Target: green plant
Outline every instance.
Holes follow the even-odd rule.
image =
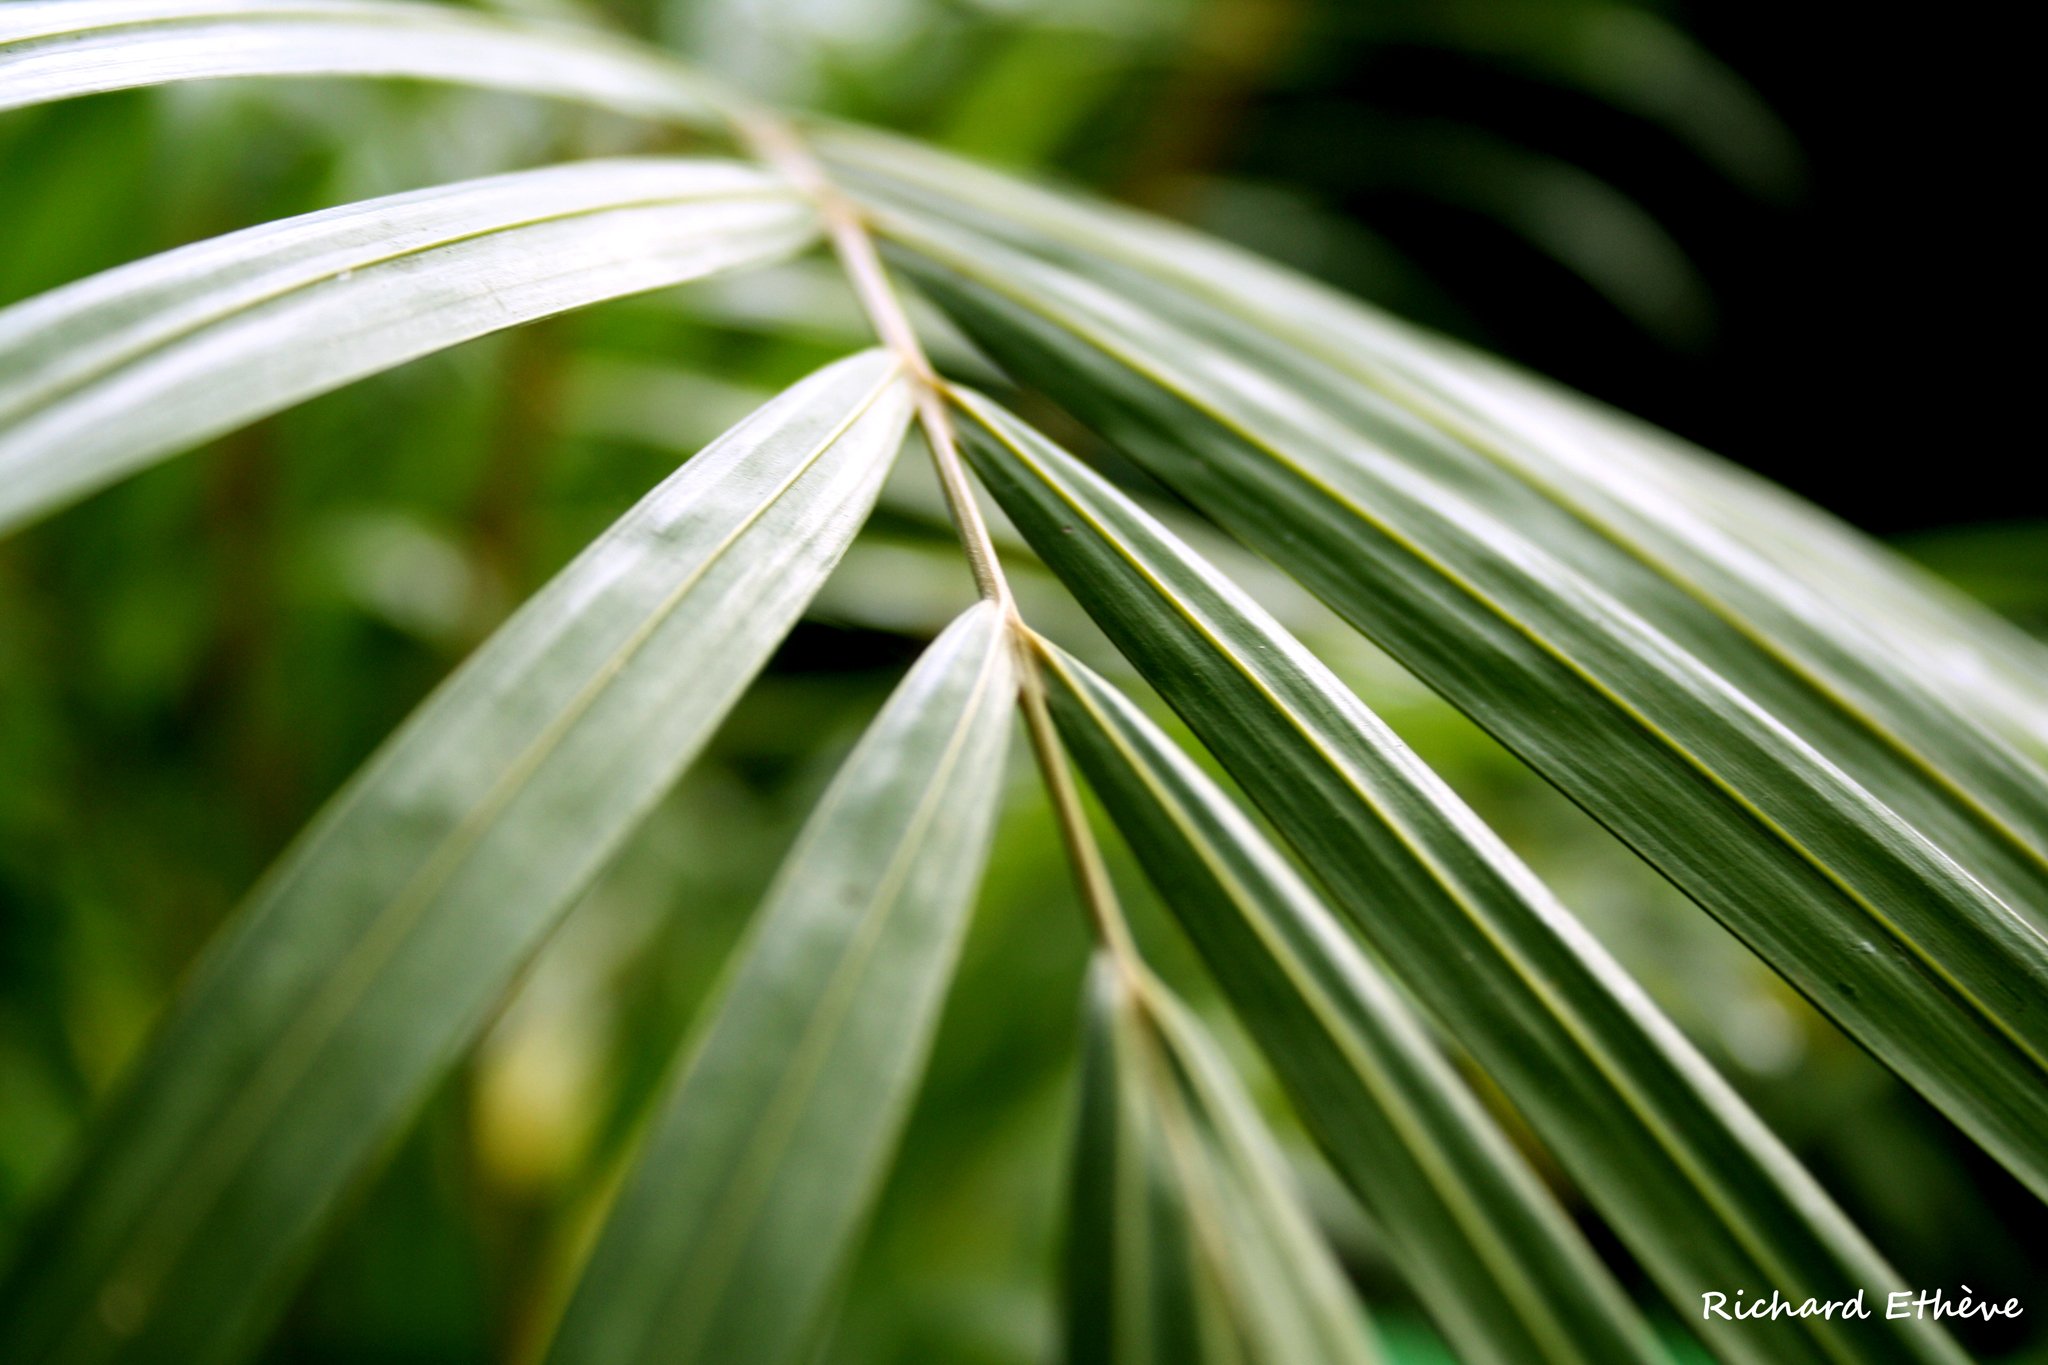
[[[1937,1323],[1802,1319],[1782,1332],[1695,1318],[1703,1290],[1764,1286],[1823,1301],[1898,1283],[1860,1233],[1519,860],[1292,635],[1165,522],[998,403],[934,371],[890,265],[963,329],[1003,378],[1053,400],[1224,529],[1286,570],[1629,843],[2036,1192],[2046,1193],[2048,713],[2039,648],[1789,497],[1651,430],[1197,237],[861,130],[783,117],[653,54],[591,34],[450,11],[303,0],[239,5],[53,0],[0,15],[0,107],[201,76],[391,74],[545,94],[687,129],[740,155],[585,161],[376,200],[243,231],[105,274],[0,312],[0,524],[12,527],[177,451],[404,360],[527,320],[828,244],[882,344],[803,381],[686,463],[511,619],[396,735],[265,878],[201,967],[21,1248],[0,1297],[8,1360],[236,1359],[257,1344],[334,1209],[477,1036],[522,966],[734,703],[855,536],[913,422],[923,433],[983,601],[930,647],[819,805],[693,1040],[551,1348],[560,1361],[797,1360],[816,1335],[915,1088],[990,836],[1013,697],[1052,797],[1101,946],[1077,1162],[1069,1347],[1073,1359],[1370,1359],[1371,1339],[1283,1180],[1256,1112],[1126,929],[1065,756],[1069,750],[1446,1336],[1466,1359],[1504,1362],[1653,1359],[1649,1330],[1434,1035],[1450,1040],[1502,1093],[1714,1351],[1731,1361],[1959,1360]],[[968,478],[969,465],[1050,569],[1256,805],[1299,866],[1143,712],[1023,621]]]

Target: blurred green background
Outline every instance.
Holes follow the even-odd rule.
[[[2014,454],[2020,357],[1993,343],[2020,244],[1998,65],[2020,49],[1990,27],[1845,30],[1839,17],[1762,4],[1672,6],[1561,0],[618,0],[601,10],[542,0],[518,8],[597,20],[656,39],[766,97],[877,123],[1177,216],[1587,389],[1740,459],[1884,535],[2032,629],[2048,629],[2048,518]],[[222,916],[324,798],[497,620],[676,462],[776,388],[865,340],[857,313],[825,262],[815,260],[596,309],[467,346],[266,421],[0,544],[0,1243]],[[478,1055],[450,1082],[326,1248],[270,1354],[277,1362],[530,1360],[672,1052],[795,827],[898,673],[971,590],[927,479],[909,458],[875,522],[752,696],[531,971]],[[1283,581],[1218,545],[1257,593],[1307,636],[1563,893],[1879,1241],[1910,1282],[2026,1296],[2048,1288],[2048,1218],[2033,1200],[1584,817]],[[827,1358],[836,1363],[1048,1360],[1084,930],[1050,823],[1024,763],[924,1096]],[[179,243],[319,206],[563,157],[678,148],[626,123],[515,99],[401,85],[329,81],[174,88],[0,117],[0,304]],[[1367,1226],[1262,1085],[1316,1209],[1406,1359],[1440,1359]],[[1124,861],[1117,870],[1169,975],[1206,1000],[1199,973]],[[1028,614],[1056,639],[1088,648],[1088,627],[1018,550]],[[2048,1360],[2031,1314],[1968,1338],[1985,1359]]]

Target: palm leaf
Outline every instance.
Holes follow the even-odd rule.
[[[780,180],[735,162],[651,160],[596,161],[493,177],[327,210],[238,232],[128,265],[0,311],[0,530],[14,526],[155,460],[327,390],[464,340],[575,307],[791,254],[814,239],[816,217]]]
[[[806,1359],[915,1092],[991,836],[1015,694],[1012,645],[1001,613],[983,604],[943,633],[895,693],[824,797],[760,909],[732,975],[694,1041],[636,1169],[610,1216],[549,1359],[557,1365],[619,1365],[657,1361],[757,1365]]]
[[[505,18],[440,6],[320,0],[29,0],[0,8],[0,110],[97,93],[185,80],[231,77],[340,75],[394,77],[460,83],[574,100],[626,114],[689,123],[706,122],[724,98],[709,81],[640,48],[607,39],[588,28]]]
[[[1238,810],[1135,706],[1078,662],[1046,646],[1043,656],[1052,710],[1079,764],[1278,1074],[1324,1151],[1384,1232],[1391,1256],[1464,1360],[1512,1365],[1656,1359],[1649,1332],[1598,1259],[1429,1040],[1419,1020],[1288,864]]]
[[[1990,717],[2023,736],[2037,758],[2048,757],[2048,700],[2038,682],[2048,667],[2048,649],[1984,608],[1788,492],[1654,428],[1497,360],[1411,326],[1249,254],[1153,218],[1060,194],[867,130],[833,128],[818,135],[840,172],[880,197],[970,224],[1025,249],[1106,277],[1151,303],[1201,302],[1194,313],[1253,343],[1250,360],[1284,340],[1295,362],[1320,362],[1393,403],[1475,457],[1502,464],[1530,487],[1721,615],[1730,616],[1860,707],[1879,708],[1889,729],[1934,695],[1968,719]],[[1847,655],[1878,674],[1867,697],[1851,676],[1856,665]],[[1888,687],[1922,693],[1913,703],[1883,701]],[[1796,612],[1776,601],[1790,587]],[[2048,837],[2037,818],[2032,838]],[[1943,757],[1941,740],[1924,746]]]
[[[1858,654],[1884,685],[1935,694],[1968,720],[1981,721],[2023,754],[2037,772],[2048,759],[2048,698],[2038,680],[2048,675],[2048,648],[1964,593],[1775,484],[1632,418],[1487,356],[1412,332],[1409,337],[1441,362],[1441,384],[1564,461],[1584,464],[1586,483],[1597,489],[1603,472],[1648,512],[1682,522],[1687,512],[1708,530],[1701,542],[1706,574],[1741,574],[1762,597],[1791,586],[1799,606],[1800,628],[1829,636],[1825,644],[1802,645],[1799,629],[1773,639],[1807,667],[1853,696],[1856,688],[1828,663],[1831,652]],[[1927,760],[1949,766],[1937,740],[1922,740]],[[1904,721],[1911,713],[1887,708],[1887,723]],[[2048,834],[2035,819],[2029,836],[2037,843]],[[1885,707],[1877,697],[1856,697],[1858,706]],[[1739,550],[1717,563],[1731,541]]]
[[[1530,871],[1315,658],[1236,588],[1098,476],[986,400],[964,395],[969,454],[1011,519],[1109,635],[1265,811],[1381,957],[1515,1102],[1689,1320],[1701,1285],[1765,1283],[1823,1299],[1898,1280],[1806,1174]],[[1924,1324],[1863,1326],[1806,1318],[1801,1335],[1762,1339],[1739,1324],[1694,1323],[1729,1360],[1957,1360],[1948,1338]]]
[[[815,1345],[921,1075],[994,816],[1017,619],[977,514],[958,497],[945,409],[868,236],[877,231],[1004,368],[1068,406],[1216,522],[1297,578],[1625,839],[2043,1195],[2048,1178],[2048,652],[1811,509],[1680,442],[1196,236],[849,129],[801,129],[653,52],[572,27],[429,6],[326,0],[33,0],[0,7],[0,109],[190,79],[309,75],[413,78],[544,96],[726,134],[775,167],[647,158],[558,166],[335,208],[183,248],[0,311],[0,532],[290,404],[491,330],[801,249],[826,220],[863,308],[896,354],[859,356],[811,377],[695,458],[571,565],[422,708],[282,858],[209,953],[0,1281],[0,1359],[230,1362],[253,1349],[336,1210],[483,1026],[520,968],[716,725],[846,549],[918,404],[985,593],[912,671],[812,818],[692,1044],[554,1345],[561,1365],[671,1359],[794,1363]],[[1767,1286],[1821,1300],[1898,1281],[1817,1186],[1528,870],[1327,670],[1230,581],[1105,482],[985,399],[962,394],[973,458],[1036,551],[1237,778],[1378,956],[1366,957],[1267,838],[1121,695],[1042,641],[1033,665],[1069,744],[1337,1167],[1378,1219],[1420,1296],[1465,1355],[1494,1362],[1644,1360],[1653,1348],[1617,1288],[1411,1014],[1404,987],[1510,1098],[1690,1322],[1703,1286]],[[1366,1362],[1373,1351],[1343,1277],[1293,1198],[1269,1136],[1204,1034],[1097,905],[1115,952],[1096,968],[1075,1185],[1068,1348],[1075,1361]],[[1734,1362],[1956,1362],[1957,1348],[1930,1323],[1692,1324]],[[1078,862],[1091,860],[1070,781],[1047,768]],[[1035,681],[1028,714],[1044,760],[1060,763]]]
[[[1193,1018],[1154,978],[1132,979],[1128,966],[1100,957],[1091,972],[1069,1249],[1068,1365],[1210,1365],[1364,1365],[1378,1359],[1349,1286],[1289,1189],[1283,1164],[1252,1107]]]
[[[1272,557],[1629,842],[2036,1189],[2048,1192],[2048,939],[2010,904],[2044,904],[2041,853],[2018,828],[1963,800],[1836,704],[1755,651],[1732,625],[1691,613],[1672,585],[1620,559],[1577,562],[1576,522],[1395,410],[1344,397],[1343,384],[1245,334],[1228,343],[1169,318],[1164,304],[1027,257],[978,234],[914,227],[920,274],[1006,367],[1052,391],[1228,529]],[[1905,814],[1845,770],[1853,740],[1856,761],[1872,765]],[[2018,794],[2027,791],[2027,767],[1991,742]]]
[[[535,597],[419,710],[272,869],[214,946],[95,1129],[94,1139],[0,1286],[0,1358],[26,1365],[110,1360],[208,1362],[235,1359],[265,1326],[341,1192],[362,1174],[479,1031],[512,979],[624,837],[693,756],[802,609],[860,524],[908,422],[909,400],[893,361],[872,352],[824,370],[752,416],[654,491]]]

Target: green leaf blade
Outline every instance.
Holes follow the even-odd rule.
[[[1470,355],[1451,353],[1325,302],[1308,317],[1251,294],[1253,279],[1202,293],[1181,277],[1156,275],[1158,252],[1134,264],[1075,263],[1200,344],[1213,346],[1291,400],[1332,420],[1320,429],[1437,482],[1437,500],[1463,499],[1512,533],[1609,598],[1809,746],[2037,929],[2048,926],[2048,774],[1947,697],[1922,648],[1900,649],[1887,611],[1860,616],[1834,604],[1834,585],[1786,573],[1694,507],[1693,486],[1735,483],[1703,459],[1656,461],[1601,431],[1583,439],[1590,421]],[[1575,660],[1596,659],[1594,647],[1581,645]],[[1310,290],[1281,291],[1291,303]]]
[[[353,3],[348,0],[29,0],[0,10],[0,110],[113,91],[197,79],[328,76],[392,77],[454,83],[572,100],[619,113],[695,125],[716,121],[727,99],[713,84],[648,50],[609,40],[588,29],[501,17],[434,5]]]
[[[1788,491],[1657,429],[1497,361],[1428,336],[1380,324],[1393,334],[1374,347],[1361,339],[1360,310],[1320,295],[1311,303],[1290,297],[1332,339],[1388,362],[1407,401],[1489,429],[1497,455],[1608,532],[1693,584],[1710,606],[1748,624],[1854,707],[1865,708],[1889,734],[1914,745],[1921,761],[1937,763],[2038,847],[2048,830],[2003,804],[1995,789],[2017,759],[2029,794],[2012,798],[2038,813],[2042,767],[2048,763],[2048,648],[1983,605]],[[1980,722],[2019,752],[1984,755],[1981,736],[1957,735],[1957,723]]]
[[[247,229],[119,268],[0,311],[0,531],[12,527],[170,454],[326,391],[462,341],[566,310],[792,254],[815,240],[815,215],[788,186],[758,170],[732,162],[622,159],[562,165],[396,195]]]
[[[1194,1017],[1154,979],[1100,954],[1090,973],[1068,1257],[1067,1365],[1370,1365],[1381,1358],[1343,1274],[1291,1188],[1285,1164],[1249,1100]]]
[[[1288,570],[1617,833],[2038,1191],[2048,1185],[2048,942],[2025,918],[1748,693],[1520,528],[1515,518],[1476,503],[1452,481],[1332,425],[1313,395],[1076,277],[1053,274],[986,242],[925,271],[929,282],[1005,364],[1068,401],[1161,479]]]
[[[1985,718],[2032,755],[2031,805],[2040,809],[2040,766],[2048,760],[2048,650],[1997,616],[1784,490],[1651,427],[1477,352],[1423,332],[1258,257],[1153,218],[1057,193],[871,131],[840,128],[822,135],[826,154],[853,183],[914,214],[934,214],[1088,274],[1231,343],[1247,358],[1279,348],[1292,367],[1308,360],[1348,379],[1350,392],[1383,397],[1471,454],[1499,464],[1538,494],[1734,623],[1754,630],[1850,705],[1879,712],[1887,733],[1910,739],[1961,777],[1985,757],[1977,740],[1957,741],[1953,726]],[[1937,720],[1912,715],[1931,700],[1956,703]],[[1730,538],[1750,548],[1761,564],[1728,552]],[[1796,620],[1785,616],[1786,587],[1797,602]]]
[[[82,1159],[42,1214],[0,1288],[0,1356],[29,1365],[115,1361],[232,1362],[255,1343],[343,1191],[366,1170],[480,1029],[515,975],[632,827],[687,764],[790,626],[862,522],[909,421],[909,395],[893,360],[871,352],[820,371],[714,443],[640,503],[519,612],[403,726],[273,868],[215,944],[98,1124]]]
[[[549,1359],[556,1365],[628,1365],[653,1361],[771,1365],[803,1359],[883,1176],[921,1072],[992,834],[1015,695],[1013,647],[1001,613],[984,603],[943,633],[900,686],[822,799],[767,898],[712,1013],[687,1049],[687,1061],[592,1256]]]
[[[1464,1360],[1508,1365],[1659,1359],[1650,1332],[1600,1261],[1429,1040],[1421,1024],[1281,857],[1229,801],[1135,706],[1075,660],[1050,652],[1045,666],[1051,707],[1072,753],[1281,1079],[1314,1137],[1388,1239],[1391,1256]]]
[[[969,457],[1016,525],[1117,644],[1257,802],[1385,963],[1504,1090],[1689,1319],[1702,1284],[1768,1284],[1823,1299],[1897,1283],[1897,1277],[1719,1077],[1525,866],[1320,663],[1241,592],[1098,476],[985,399],[963,396]],[[1753,1333],[1692,1322],[1723,1357],[1737,1361],[1958,1360],[1953,1344],[1929,1323],[1852,1325],[1808,1319],[1799,1334],[1761,1345]]]

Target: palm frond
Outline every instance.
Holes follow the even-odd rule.
[[[14,526],[159,459],[333,388],[474,337],[581,306],[792,254],[817,236],[815,212],[776,177],[733,162],[621,159],[557,166],[402,194],[251,228],[117,269],[0,311],[0,528]]]
[[[322,0],[33,0],[0,8],[0,109],[190,79],[390,76],[538,95],[703,131],[743,158],[579,161],[328,208],[169,251],[0,310],[0,530],[10,530],[191,446],[405,361],[523,322],[829,244],[882,347],[817,371],[692,458],[564,569],[406,722],[250,893],[117,1091],[0,1279],[0,1357],[41,1365],[246,1359],[341,1207],[477,1037],[522,969],[763,668],[855,538],[915,415],[982,597],[912,668],[818,805],[693,1035],[551,1347],[558,1365],[678,1360],[794,1365],[818,1344],[917,1092],[996,822],[1012,700],[1021,710],[1101,945],[1089,995],[1067,1284],[1070,1360],[1364,1364],[1378,1357],[1358,1302],[1293,1189],[1273,1138],[1198,1019],[1152,971],[1122,917],[1064,753],[1068,748],[1424,1306],[1464,1358],[1504,1365],[1658,1359],[1645,1321],[1476,1093],[1495,1085],[1712,1351],[1737,1365],[1961,1361],[1934,1321],[1800,1317],[1771,1331],[1697,1317],[1703,1288],[1769,1286],[1796,1300],[1893,1289],[1899,1275],[1523,861],[1300,640],[1136,500],[993,401],[939,378],[877,244],[1019,385],[1042,392],[1319,598],[1617,834],[2036,1191],[2048,1182],[2048,651],[1808,506],[1675,439],[1194,234],[864,131],[789,120],[652,51],[578,27],[426,6]],[[1026,623],[965,474],[971,464],[1030,547],[1261,810],[1290,857],[1137,706]],[[1512,52],[1583,79],[1524,32]]]
[[[1132,980],[1126,967],[1101,957],[1090,974],[1070,1244],[1067,1360],[1070,1365],[1164,1365],[1170,1362],[1243,1362],[1247,1365],[1370,1365],[1380,1359],[1351,1291],[1288,1188],[1285,1168],[1248,1101],[1191,1014],[1154,979]]]
[[[1509,1096],[1680,1308],[1693,1310],[1700,1284],[1770,1283],[1825,1298],[1843,1284],[1898,1284],[1898,1278],[1732,1091],[1530,871],[1320,663],[1259,607],[1104,480],[987,400],[964,397],[974,467],[1041,556],[1291,842],[1357,930]],[[1897,1333],[1811,1317],[1799,1338],[1776,1337],[1764,1348],[1738,1324],[1702,1326],[1735,1359],[1768,1348],[1774,1359],[1958,1360],[1941,1332]]]
[[[440,81],[568,99],[625,114],[688,124],[714,123],[723,99],[714,83],[639,48],[579,26],[517,20],[437,5],[314,0],[25,0],[0,10],[0,110],[110,91],[191,80],[242,77],[368,76]]]
[[[1047,648],[1045,667],[1054,715],[1078,762],[1278,1075],[1326,1154],[1388,1239],[1391,1254],[1463,1359],[1501,1364],[1657,1360],[1648,1330],[1597,1257],[1429,1039],[1424,1025],[1293,869],[1224,795],[1141,711],[1078,661]]]
[[[517,973],[627,833],[689,762],[792,624],[858,527],[905,430],[910,400],[894,360],[871,352],[818,373],[729,433],[649,495],[529,603],[401,728],[268,874],[216,943],[97,1126],[94,1139],[0,1288],[0,1357],[17,1361],[235,1360],[259,1337],[335,1204],[475,1038]]]
[[[998,613],[981,605],[944,632],[898,689],[825,795],[757,915],[748,940],[695,1038],[634,1173],[610,1215],[549,1358],[556,1365],[628,1365],[656,1361],[757,1365],[806,1359],[914,1094],[990,840],[1014,704],[1013,654]]]
[[[2048,904],[2048,857],[2028,836],[2030,812],[2005,820],[1965,793],[1982,772],[2030,808],[2048,803],[2048,782],[2008,748],[1980,734],[1934,751],[1950,768],[1789,669],[1747,635],[1495,464],[1248,327],[1183,320],[1193,307],[1025,254],[977,231],[900,217],[891,229],[913,247],[912,269],[1008,369],[1053,393],[1226,528],[1279,563],[1628,842],[2037,1190],[2048,1187],[2048,937],[2015,906]],[[1928,690],[1911,697],[1923,715],[1967,736],[1974,728]]]

